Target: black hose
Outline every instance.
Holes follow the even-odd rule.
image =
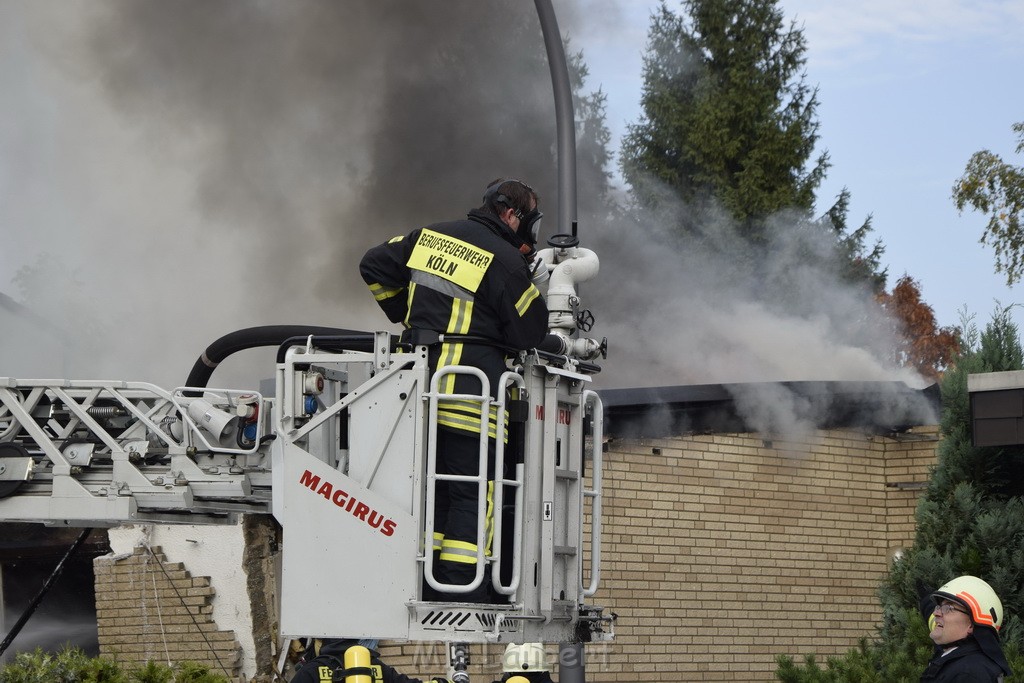
[[[236,352],[252,348],[271,346],[278,346],[288,339],[298,336],[321,335],[365,335],[369,333],[340,328],[306,325],[273,325],[241,329],[223,336],[212,343],[196,361],[185,383],[186,387],[206,387],[211,376],[218,364]]]
[[[565,355],[568,351],[568,347],[565,339],[559,335],[553,334],[548,334],[542,342],[536,347],[538,351],[544,352],[555,355]]]

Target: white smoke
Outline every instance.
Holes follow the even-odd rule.
[[[706,242],[685,248],[666,234],[664,228],[678,218],[678,213],[666,212],[662,230],[610,229],[599,235],[599,253],[615,255],[602,260],[601,279],[589,303],[605,298],[620,315],[616,319],[600,318],[611,347],[603,380],[616,387],[685,384],[794,381],[901,381],[918,388],[926,384],[915,372],[897,366],[886,355],[894,343],[892,322],[883,315],[865,286],[843,281],[838,275],[840,263],[833,241],[822,231],[794,228],[801,224],[795,216],[780,215],[764,249],[758,249],[754,269],[739,240],[732,240],[725,225],[713,244]]]

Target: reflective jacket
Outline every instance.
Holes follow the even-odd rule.
[[[974,639],[969,639],[945,656],[941,656],[941,650],[937,649],[934,657],[930,661],[921,678],[922,682],[930,681],[964,683],[996,683],[1003,680],[1004,671],[1001,666],[988,656]]]
[[[547,334],[548,313],[543,297],[531,281],[529,265],[512,241],[512,231],[494,215],[474,208],[464,220],[429,225],[370,249],[361,260],[360,273],[389,319],[410,329],[483,338],[491,343],[455,341],[433,346],[430,359],[432,368],[463,364],[481,369],[488,378],[492,397],[498,396],[498,380],[505,369],[506,349],[525,350],[538,346]],[[448,400],[439,404],[439,425],[480,433],[480,409],[470,402]],[[466,376],[448,376],[440,387],[441,393],[482,394],[479,383]],[[489,424],[493,436],[494,413]]]

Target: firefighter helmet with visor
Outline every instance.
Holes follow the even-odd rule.
[[[968,575],[964,575],[951,580],[943,585],[932,594],[932,598],[937,605],[943,600],[952,601],[968,609],[973,623],[978,626],[988,627],[998,631],[1002,625],[1003,615],[1003,608],[1000,600],[989,584],[980,578]]]

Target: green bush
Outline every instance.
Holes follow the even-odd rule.
[[[67,646],[57,653],[44,652],[40,647],[33,652],[23,652],[16,654],[12,662],[0,669],[0,683],[230,683],[230,679],[222,674],[212,672],[206,665],[189,661],[180,662],[174,667],[151,661],[140,667],[125,667],[110,659],[101,657],[90,658],[80,648]]]
[[[916,609],[904,611],[895,621],[899,623],[900,636],[876,641],[862,638],[857,648],[851,650],[841,657],[828,658],[824,669],[818,665],[813,655],[806,656],[802,667],[789,656],[777,656],[776,678],[785,683],[917,683],[932,654],[932,643],[927,634],[927,628],[921,615]]]

